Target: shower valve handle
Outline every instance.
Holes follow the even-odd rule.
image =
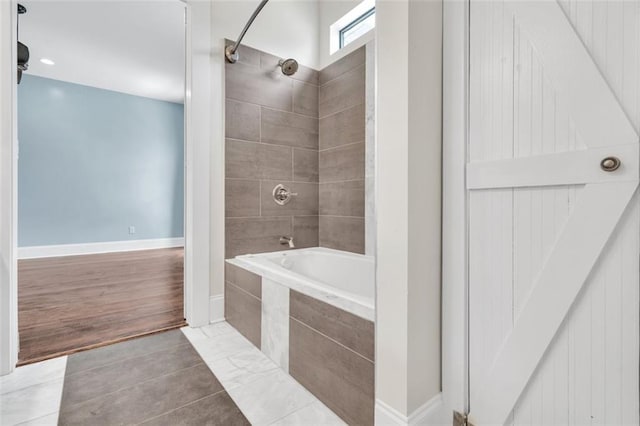
[[[298,193],[291,192],[287,187],[279,183],[273,190],[273,197],[275,202],[279,205],[284,205],[291,201],[292,198],[298,195]]]

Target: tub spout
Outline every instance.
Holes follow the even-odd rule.
[[[293,237],[287,236],[281,236],[279,241],[281,245],[289,245],[289,248],[295,248]]]

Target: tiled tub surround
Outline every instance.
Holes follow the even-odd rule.
[[[349,424],[373,424],[374,390],[374,262],[372,257],[354,253],[372,253],[374,238],[365,235],[365,220],[372,229],[375,212],[365,204],[368,196],[373,203],[373,89],[372,66],[372,59],[364,46],[319,72],[302,66],[291,78],[281,74],[275,56],[243,46],[240,62],[226,65],[226,229],[225,314],[227,321],[280,367],[294,377]],[[284,184],[299,195],[285,206],[276,205],[271,193],[277,184]],[[326,247],[289,250],[278,242],[281,236],[293,236],[296,247]]]
[[[240,305],[233,296],[226,304],[232,315],[227,320],[257,346],[272,360],[291,375],[349,424],[373,424],[374,400],[374,292],[373,283],[374,263],[372,257],[323,248],[311,248],[291,251],[240,256],[227,261],[227,276],[242,283],[228,285],[232,292],[239,291],[258,300],[255,295],[260,291],[260,304]],[[235,318],[234,312],[242,312],[251,320]]]
[[[372,425],[374,421],[374,323],[292,290],[290,298],[289,359],[289,374],[350,425]]]
[[[297,248],[321,246],[365,254],[365,150],[371,158],[373,144],[366,144],[366,116],[372,116],[366,104],[366,80],[372,88],[373,78],[365,76],[366,47],[361,48],[319,72],[303,66],[291,77],[284,76],[277,65],[280,58],[242,45],[240,60],[234,64],[226,64],[226,94],[225,125],[226,145],[225,174],[226,259],[242,254],[270,252],[287,249],[279,243],[280,236],[293,236]],[[281,183],[299,195],[284,206],[277,205],[272,198],[273,187]]]
[[[281,236],[293,236],[296,247],[313,247],[318,245],[318,139],[319,135],[318,106],[318,72],[302,65],[295,75],[289,77],[282,74],[277,63],[281,58],[241,45],[239,62],[226,65],[226,101],[225,118],[226,150],[225,170],[226,174],[225,203],[226,231],[226,258],[231,258],[239,254],[269,252],[285,249],[279,241]],[[278,184],[283,184],[299,195],[282,207],[273,201],[272,190]]]
[[[258,348],[261,348],[261,321],[262,299],[262,281],[260,276],[227,262],[225,265],[225,314],[226,320]]]
[[[319,246],[359,253],[365,253],[365,180],[366,76],[366,47],[364,46],[320,71],[319,76],[319,178],[320,185],[319,196]]]

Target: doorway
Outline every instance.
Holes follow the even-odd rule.
[[[20,150],[18,173],[18,321],[20,342],[19,365],[184,325],[184,184],[185,4],[181,2],[23,2],[28,12],[20,16],[19,39],[30,47],[32,65],[24,74],[18,90],[18,134]]]

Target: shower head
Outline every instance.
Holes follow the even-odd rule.
[[[288,59],[284,59],[280,60],[278,65],[280,66],[283,74],[289,76],[290,76],[296,73],[298,69],[298,62],[294,59],[290,58]]]

